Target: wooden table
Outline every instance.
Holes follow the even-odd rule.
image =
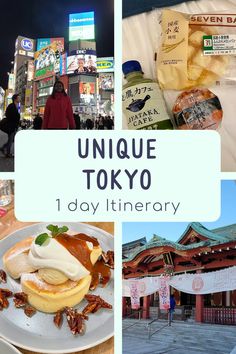
[[[14,212],[14,205],[12,202],[6,209],[8,210],[6,215],[0,218],[0,239],[2,239],[11,233],[21,228],[34,224],[35,223],[27,223],[18,221],[15,217]],[[112,338],[97,346],[90,349],[74,353],[72,354],[114,354],[114,339]],[[91,222],[86,224],[95,226],[108,232],[114,236],[114,223],[106,222]],[[22,353],[27,354],[37,354],[34,352],[18,348]]]

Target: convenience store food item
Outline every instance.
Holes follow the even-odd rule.
[[[176,126],[182,130],[192,129],[196,130],[203,129],[209,129],[213,130],[218,128],[222,119],[223,111],[220,102],[218,98],[214,93],[209,90],[205,88],[197,88],[189,90],[183,92],[178,96],[176,101],[172,110]]]
[[[212,21],[212,26],[203,26],[207,29],[213,32],[208,36],[213,36],[216,28],[218,35],[229,36],[228,41],[232,40],[231,36],[236,34],[236,0],[214,1],[199,0],[197,1],[189,1],[173,6],[168,4],[164,7],[158,7],[158,5],[150,11],[141,13],[134,16],[124,17],[122,22],[123,28],[123,61],[129,60],[129,58],[137,58],[142,64],[142,69],[149,78],[156,80],[157,75],[158,63],[156,58],[159,58],[160,51],[163,38],[161,22],[163,11],[169,6],[171,10],[187,15],[191,21],[191,28],[194,32],[199,30],[200,21]],[[219,74],[217,78],[213,80],[212,84],[196,85],[197,88],[207,87],[211,91],[219,98],[223,111],[223,120],[217,130],[221,138],[221,171],[228,172],[236,171],[236,150],[235,146],[236,138],[235,120],[236,102],[235,98],[236,76],[236,55],[230,49],[231,54],[220,55],[229,63],[224,63],[217,68]],[[190,89],[190,87],[183,87],[176,89],[172,88],[178,79],[174,78],[176,65],[173,65],[173,72],[166,74],[163,78],[165,84],[170,84],[171,89],[164,89],[163,94],[169,115],[174,105],[178,95],[183,91]],[[123,115],[123,129],[127,129],[127,125],[125,117]],[[160,81],[158,80],[160,87],[163,88]],[[223,74],[219,73],[222,68]]]
[[[127,81],[123,88],[122,96],[123,112],[127,120],[128,129],[173,129],[170,119],[168,115],[162,93],[157,83],[152,80],[147,78],[143,78],[143,74],[141,66],[138,61],[132,60],[133,61],[128,61],[123,64],[123,72]]]
[[[236,15],[218,14],[190,15],[170,10],[163,10],[162,15],[162,42],[159,49],[159,55],[157,67],[157,74],[160,85],[162,89],[169,89],[180,90],[194,87],[215,85],[223,77],[227,80],[235,80],[235,76],[232,73],[232,67],[235,71],[236,63],[232,55],[236,55]]]

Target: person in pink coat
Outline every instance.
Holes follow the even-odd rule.
[[[72,107],[71,101],[65,91],[63,83],[60,81],[56,81],[54,85],[52,94],[47,100],[45,109],[43,122],[42,129],[75,129],[75,124]]]

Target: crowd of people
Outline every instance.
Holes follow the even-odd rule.
[[[20,129],[33,129],[37,130],[46,129],[79,129],[94,130],[92,129],[101,130],[110,130],[114,129],[114,119],[110,116],[102,116],[100,113],[94,120],[93,117],[89,117],[85,120],[81,118],[77,108],[73,114],[73,110],[71,100],[65,91],[63,83],[60,81],[56,81],[54,85],[52,93],[47,100],[43,117],[38,112],[32,121],[24,119],[20,120],[20,114],[18,109],[20,100],[20,96],[18,94],[14,94],[12,98],[12,103],[6,108],[5,118],[0,121],[0,130],[8,135],[7,142],[0,147],[0,151],[7,157],[14,157],[11,152],[16,132]]]

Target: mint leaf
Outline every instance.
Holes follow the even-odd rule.
[[[58,234],[64,233],[68,231],[70,229],[66,226],[64,226],[58,229]]]
[[[47,228],[50,232],[51,230],[52,236],[53,236],[58,233],[58,226],[57,225],[53,225],[51,224],[47,226]]]
[[[45,242],[46,241],[51,237],[46,233],[42,233],[44,234],[41,234],[38,236],[37,237],[35,240],[35,243],[38,245],[42,246]]]
[[[52,236],[53,237],[59,236],[58,235],[68,231],[69,230],[67,226],[63,226],[59,228],[57,225],[53,225],[51,224],[47,226],[47,229],[51,232]]]

